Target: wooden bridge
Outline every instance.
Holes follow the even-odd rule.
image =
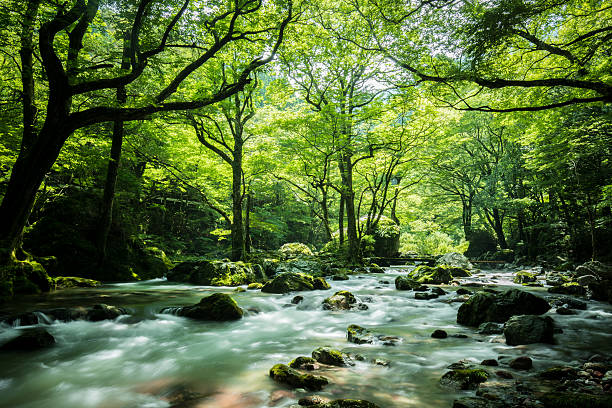
[[[402,265],[423,264],[433,266],[436,264],[436,258],[432,257],[424,256],[416,256],[414,257],[376,257],[370,258],[370,262],[371,262],[383,267],[387,267],[393,265]],[[469,260],[473,264],[502,264],[506,263],[505,261],[473,260]]]

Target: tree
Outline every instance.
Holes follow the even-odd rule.
[[[75,0],[69,7],[55,6],[55,14],[36,17],[41,0],[29,0],[25,5],[31,18],[24,22],[32,27],[22,30],[23,58],[27,59],[35,24],[39,27],[38,48],[45,73],[44,85],[48,94],[44,119],[36,132],[29,132],[28,114],[24,118],[22,144],[0,207],[0,244],[9,260],[18,257],[22,233],[42,180],[57,158],[64,143],[74,131],[96,123],[142,119],[159,112],[194,109],[214,104],[240,91],[249,81],[250,74],[273,58],[283,39],[285,29],[293,18],[292,2],[265,3],[259,0],[232,1],[226,6],[217,5],[197,14],[188,12],[200,6],[191,0],[164,2],[146,0],[99,4],[98,0]],[[213,68],[230,43],[254,42],[261,44],[259,51],[263,56],[254,57],[242,70],[234,83],[202,83],[196,92],[177,94],[195,70]],[[118,18],[116,30],[130,33],[129,70],[125,72],[116,70],[117,50],[123,47],[122,35],[117,42],[108,37],[107,56],[102,59],[113,63],[93,65],[94,56],[88,53],[99,32],[104,32],[101,22],[95,18],[103,11],[110,15],[116,10],[121,11],[131,9],[134,17],[130,25]],[[106,93],[123,86],[138,97],[126,107],[117,106],[106,97]],[[155,60],[164,60],[171,66],[157,82],[153,82]],[[31,84],[30,78],[22,80],[26,94]]]

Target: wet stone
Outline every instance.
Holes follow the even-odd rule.
[[[447,338],[448,336],[447,332],[443,330],[437,329],[431,335],[432,338],[443,339]]]
[[[497,360],[493,359],[485,359],[479,364],[486,366],[498,366],[499,364]]]
[[[532,368],[533,364],[532,359],[526,356],[522,356],[514,359],[509,362],[509,366],[514,369],[521,370],[528,370]]]

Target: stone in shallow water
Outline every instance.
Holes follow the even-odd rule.
[[[181,307],[172,309],[176,315],[199,320],[224,321],[237,320],[243,317],[243,311],[229,295],[221,293],[214,293],[209,296],[205,297],[197,304],[190,306]],[[171,308],[164,308],[161,313],[170,311]]]
[[[320,376],[316,376],[309,374],[303,374],[298,371],[283,364],[277,364],[270,369],[269,374],[274,381],[288,385],[294,388],[302,388],[313,391],[321,390],[321,389],[330,382],[327,378]]]
[[[448,336],[447,332],[443,330],[437,329],[431,335],[432,338],[436,338],[441,339],[447,338]]]
[[[7,351],[32,351],[47,348],[53,346],[55,343],[55,338],[43,328],[29,328],[21,331],[20,335],[0,346],[0,350]]]
[[[338,350],[332,349],[328,347],[319,347],[312,352],[312,358],[321,363],[331,365],[339,366],[343,366],[354,365],[350,358],[347,354],[343,353]]]
[[[537,343],[553,343],[554,323],[550,316],[543,317],[531,315],[512,316],[506,323],[504,329],[504,335],[506,339],[506,344],[515,346],[519,345]]]
[[[357,325],[351,324],[347,329],[347,337],[348,341],[353,343],[360,344],[369,344],[382,343],[383,345],[394,346],[401,342],[403,340],[396,336],[389,336],[382,334],[376,334],[367,329]]]
[[[488,379],[489,375],[485,370],[479,369],[455,369],[445,373],[440,380],[440,384],[445,387],[460,390],[476,389],[480,383],[484,382]]]
[[[514,359],[509,362],[509,366],[514,369],[521,370],[528,370],[532,368],[533,364],[532,359],[526,356],[522,356]]]

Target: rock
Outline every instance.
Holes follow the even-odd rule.
[[[180,263],[167,273],[167,280],[170,281],[190,283],[195,285],[216,286],[238,286],[252,283],[258,280],[251,264],[240,262],[235,262],[200,260],[196,261],[188,261]]]
[[[428,291],[431,289],[427,286],[425,285],[421,285],[419,286],[414,288],[414,291],[419,292],[423,292]]]
[[[274,274],[276,275],[284,273],[299,273],[308,275],[313,276],[322,276],[325,274],[323,270],[323,264],[316,259],[296,258],[274,264]]]
[[[546,274],[546,284],[550,286],[557,286],[561,285],[570,281],[571,279],[570,277],[564,274],[553,272],[551,272]]]
[[[357,302],[354,295],[350,292],[345,290],[341,290],[341,291],[334,293],[334,295],[323,300],[323,309],[328,310],[348,310],[352,309]]]
[[[532,368],[533,367],[533,363],[531,358],[525,356],[521,356],[514,359],[509,362],[509,366],[514,369],[521,370],[528,370]]]
[[[70,288],[92,288],[101,286],[102,284],[101,282],[96,280],[77,277],[54,277],[56,287],[57,289]]]
[[[451,282],[454,277],[466,277],[472,275],[466,269],[450,267],[442,265],[443,266],[430,267],[426,265],[420,265],[408,274],[408,278],[415,280],[419,283],[424,284],[447,284]]]
[[[434,299],[439,297],[440,296],[434,293],[417,292],[416,294],[415,292],[414,298],[418,300],[429,300]]]
[[[515,346],[516,345],[538,343],[553,343],[554,324],[553,320],[549,316],[543,317],[531,315],[518,315],[510,318],[506,323],[504,329],[504,335],[506,338],[506,344]]]
[[[298,295],[294,297],[293,298],[291,301],[292,304],[297,304],[301,303],[304,299],[304,297],[299,295]]]
[[[560,380],[571,379],[576,378],[577,374],[577,370],[575,368],[567,366],[559,366],[555,367],[552,367],[543,371],[538,373],[538,377],[549,380],[562,381]]]
[[[576,268],[575,272],[578,277],[590,275],[595,276],[600,280],[608,280],[612,279],[612,266],[604,264],[598,261],[590,261],[581,265]]]
[[[430,291],[435,294],[441,296],[442,296],[448,293],[441,288],[439,287],[435,287]]]
[[[242,287],[237,287],[232,291],[238,293],[246,292],[246,289]]]
[[[21,331],[19,335],[0,346],[0,350],[5,351],[32,351],[47,348],[53,346],[55,343],[55,338],[43,328],[29,328]]]
[[[479,364],[486,366],[498,366],[499,364],[497,360],[493,359],[485,359]]]
[[[581,296],[586,294],[586,289],[577,282],[569,282],[561,285],[555,286],[548,288],[548,292],[550,293]]]
[[[318,367],[317,363],[315,359],[311,357],[301,356],[299,356],[290,362],[289,367],[296,369],[314,370]]]
[[[262,287],[262,292],[271,293],[283,294],[294,291],[302,291],[315,290],[315,279],[308,275],[302,273],[288,272],[287,273],[283,273],[276,276]],[[322,287],[323,282],[327,283],[322,278],[318,278],[317,282],[317,286]]]
[[[501,334],[503,333],[504,325],[500,323],[489,322],[485,322],[480,325],[476,331],[480,334],[486,335],[497,334]]]
[[[502,402],[491,400],[485,398],[475,397],[461,397],[453,402],[452,408],[502,408],[507,407]]]
[[[512,374],[512,373],[509,372],[504,370],[497,370],[495,373],[498,377],[506,379],[512,379],[514,378]]]
[[[487,252],[495,253],[497,249],[497,244],[496,240],[488,231],[482,230],[474,230],[470,235],[468,239],[469,243],[469,246],[467,250],[464,254],[468,257],[473,259],[481,256]]]
[[[582,286],[586,286],[594,284],[596,284],[599,282],[598,278],[593,275],[582,275],[584,276],[579,276],[577,279],[578,284]]]
[[[335,274],[337,275],[333,275],[332,278],[333,281],[340,281],[349,280],[349,279],[348,275],[344,274]]]
[[[520,271],[516,273],[514,277],[513,282],[519,284],[523,284],[535,282],[537,281],[537,275],[534,273],[527,271]]]
[[[405,276],[398,276],[395,280],[395,285],[396,289],[401,290],[413,290],[420,287],[422,285],[421,284],[412,279]]]
[[[470,262],[467,257],[462,254],[456,252],[453,252],[445,254],[436,261],[436,265],[445,265],[457,268],[467,269],[471,269],[474,267]]]
[[[175,313],[180,316],[201,320],[224,321],[237,320],[243,317],[243,311],[229,295],[221,293],[214,293],[209,296],[205,297],[197,304],[176,309]]]
[[[374,364],[379,366],[388,367],[390,366],[390,361],[388,360],[376,358],[371,361]]]
[[[488,379],[489,375],[485,370],[479,369],[455,369],[445,373],[439,381],[442,386],[458,390],[465,390],[476,389],[480,383],[484,382]]]
[[[351,360],[349,356],[337,350],[326,347],[319,347],[312,352],[312,358],[321,363],[330,365],[339,366],[345,366],[354,365]]]
[[[585,310],[587,309],[587,303],[581,300],[571,297],[560,297],[558,298],[554,298],[551,302],[552,305],[556,307],[561,307],[565,305],[572,309]]]
[[[595,408],[607,408],[612,407],[612,395],[608,394],[600,395],[594,395],[589,393],[567,392],[553,392],[551,393],[546,393],[539,398],[545,408]]]
[[[512,289],[501,293],[496,293],[480,292],[473,295],[464,303],[459,308],[457,315],[457,323],[471,326],[478,326],[484,322],[495,322],[502,323],[509,319],[512,315],[542,314],[550,309],[550,305],[542,298],[521,290],[516,289]]]
[[[86,315],[86,319],[93,322],[105,320],[111,320],[116,318],[122,315],[128,314],[127,310],[123,308],[108,305],[104,304],[96,304],[88,310]]]
[[[247,287],[248,290],[254,290],[261,289],[263,286],[263,284],[258,282],[252,282],[254,283],[250,283]]]
[[[319,406],[325,404],[329,402],[329,399],[316,395],[312,395],[314,396],[307,396],[300,399],[299,398],[298,404],[301,406],[315,406],[315,408],[319,408]]]
[[[432,338],[436,338],[441,339],[447,338],[448,336],[447,332],[443,330],[437,329],[431,335]]]
[[[564,305],[560,307],[559,306],[556,310],[556,313],[562,315],[572,315],[576,314],[576,312],[568,307],[568,305]]]
[[[375,404],[368,401],[363,400],[343,399],[338,399],[325,404],[319,408],[381,408]]]
[[[315,290],[326,290],[331,288],[331,287],[325,279],[321,277],[316,277],[314,278],[313,279],[313,286]]]
[[[472,291],[469,290],[464,288],[458,288],[456,292],[457,295],[468,295],[472,294]]]
[[[373,264],[369,267],[370,273],[381,273],[379,274],[385,273],[384,269],[381,267],[375,264]]]
[[[272,379],[277,382],[291,386],[293,388],[302,388],[313,391],[321,390],[325,385],[329,384],[329,380],[322,376],[316,376],[309,374],[303,374],[298,371],[283,364],[276,364],[270,369],[269,374]]]
[[[353,324],[347,327],[347,337],[348,341],[353,343],[360,344],[371,344],[380,343],[391,346],[395,345],[401,341],[400,337],[393,336],[389,336],[381,334],[375,334],[369,330],[357,325]]]
[[[310,248],[305,244],[295,242],[297,243],[287,243],[281,246],[279,250],[282,259],[289,259],[301,257],[310,257],[314,256]]]

